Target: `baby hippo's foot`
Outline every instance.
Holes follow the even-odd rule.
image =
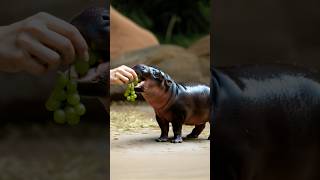
[[[183,141],[182,137],[181,136],[178,136],[174,137],[171,141],[171,143],[182,143]]]
[[[166,136],[161,136],[155,140],[158,142],[167,142],[168,141],[168,137]]]
[[[198,135],[191,133],[187,135],[186,138],[193,139],[198,138]]]

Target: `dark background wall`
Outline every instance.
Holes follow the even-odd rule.
[[[277,62],[297,64],[304,66],[314,67],[320,70],[320,10],[319,12],[320,2],[315,0],[305,0],[307,1],[295,0],[291,1],[285,0],[269,0],[263,1],[241,0],[213,1],[213,42],[212,46],[213,62],[215,66],[226,66],[234,64],[249,64],[263,62]]]

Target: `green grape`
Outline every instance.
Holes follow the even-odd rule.
[[[56,87],[64,88],[66,86],[69,81],[67,77],[64,73],[60,72],[58,72],[58,74],[56,82]]]
[[[68,73],[58,72],[57,75],[54,89],[53,89],[51,94],[47,101],[46,100],[45,106],[48,111],[53,111],[53,120],[57,123],[62,124],[66,122],[71,125],[78,124],[80,120],[80,116],[84,115],[86,112],[86,108],[81,102],[80,96],[77,89],[77,81],[72,79],[68,74],[70,72],[70,68]],[[90,53],[90,58],[88,62],[81,60],[77,60],[73,65],[77,74],[81,76],[85,75],[88,72],[89,68],[97,63],[99,59],[94,53]],[[130,89],[128,91],[127,96],[131,95]],[[131,89],[135,87],[132,86]]]
[[[69,104],[74,106],[79,104],[80,102],[80,98],[79,94],[75,93],[73,94],[69,94],[67,97],[67,101]]]
[[[77,82],[73,80],[70,80],[67,85],[67,92],[68,94],[72,94],[77,92]]]
[[[78,60],[74,65],[76,72],[81,76],[85,75],[88,71],[90,67],[88,62],[82,60]]]
[[[72,119],[77,116],[77,115],[74,108],[70,106],[67,106],[65,109],[66,120],[68,121]]]
[[[65,109],[67,123],[70,125],[75,125],[79,123],[80,119],[80,117],[76,112],[75,108],[68,106]]]
[[[136,93],[135,92],[134,87],[138,84],[139,80],[136,80],[128,84],[127,88],[124,94],[124,97],[126,97],[126,100],[132,102],[134,102],[137,97]]]
[[[76,114],[80,116],[84,115],[86,113],[86,109],[84,105],[80,103],[74,107]]]
[[[54,111],[59,109],[61,105],[62,104],[58,101],[52,98],[49,98],[45,104],[46,109],[49,111]]]
[[[139,82],[139,80],[137,79],[133,82],[134,84],[135,87]]]
[[[63,101],[67,98],[67,94],[64,89],[56,88],[55,88],[52,93],[51,96],[53,98],[57,100],[58,101]]]
[[[54,111],[54,121],[59,124],[62,124],[66,122],[66,115],[64,111],[64,110],[59,109],[59,110]]]
[[[71,117],[73,118],[67,119],[67,123],[72,126],[75,125],[77,125],[80,121],[80,116],[78,115],[73,116]]]
[[[131,94],[131,90],[128,88],[127,88],[124,94],[125,97],[129,96]]]

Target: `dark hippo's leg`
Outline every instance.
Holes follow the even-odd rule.
[[[169,124],[169,122],[165,120],[160,119],[157,115],[156,118],[156,119],[159,125],[161,130],[161,134],[159,138],[156,139],[157,142],[167,142],[168,140]]]
[[[186,136],[188,138],[198,138],[199,134],[202,132],[205,127],[205,124],[200,124],[202,125],[196,125],[194,129],[193,129],[191,133]]]
[[[179,121],[173,121],[172,124],[173,129],[174,137],[171,141],[173,143],[181,143],[183,140],[181,135],[182,129],[182,123]]]

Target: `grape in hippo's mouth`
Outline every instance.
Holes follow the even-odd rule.
[[[135,91],[138,92],[143,92],[144,90],[144,86],[143,88],[145,81],[140,81],[134,88]]]

